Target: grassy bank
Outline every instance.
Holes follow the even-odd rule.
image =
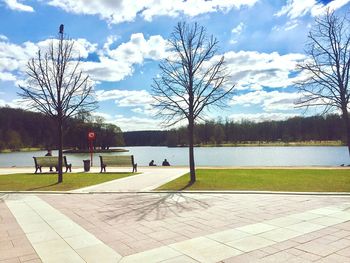
[[[23,174],[18,174],[0,175],[0,191],[63,191],[76,189],[105,182],[108,181],[125,177],[135,175],[135,173],[102,173],[104,174],[96,173],[67,173],[63,175],[63,183],[57,184],[57,174],[40,174],[27,173]]]
[[[350,169],[344,169],[324,170],[320,169],[197,169],[197,181],[192,185],[188,187],[189,177],[189,173],[158,188],[158,190],[246,190],[269,191],[285,191],[308,192],[350,192]]]

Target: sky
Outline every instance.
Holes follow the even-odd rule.
[[[212,35],[219,40],[219,48],[218,55],[224,56],[230,75],[230,81],[235,84],[234,93],[224,111],[213,110],[207,115],[208,120],[224,119],[239,121],[243,119],[252,121],[281,120],[300,115],[311,115],[318,112],[296,108],[294,103],[300,96],[292,84],[300,78],[295,65],[306,58],[304,51],[308,33],[312,27],[316,17],[321,15],[328,7],[341,15],[350,11],[350,0],[174,0],[0,0],[0,106],[22,107],[18,97],[19,86],[26,77],[26,63],[31,58],[52,39],[57,37],[59,24],[64,24],[66,34],[73,39],[82,59],[81,69],[88,74],[95,84],[95,92],[99,107],[93,114],[104,118],[106,122],[115,124],[125,131],[164,129],[160,120],[154,116],[153,100],[150,91],[153,80],[159,73],[159,62],[169,55],[167,41],[178,22],[197,23],[206,28],[208,35]]]

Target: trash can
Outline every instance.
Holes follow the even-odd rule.
[[[84,164],[84,171],[86,172],[90,171],[90,160],[83,160]]]

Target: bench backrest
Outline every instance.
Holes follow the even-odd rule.
[[[100,156],[101,163],[106,164],[104,165],[119,166],[133,166],[134,164],[134,160],[133,155],[123,155],[119,156]]]
[[[58,157],[56,156],[44,156],[42,157],[34,157],[35,160],[37,165],[42,166],[54,166],[58,165]],[[66,158],[64,155],[63,160],[63,165],[66,165]]]

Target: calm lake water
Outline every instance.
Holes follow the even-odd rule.
[[[195,155],[196,165],[201,166],[338,166],[342,164],[350,164],[350,159],[346,147],[323,147],[320,146],[316,147],[209,147],[207,148],[203,147],[195,148]],[[133,154],[138,165],[143,166],[147,165],[153,159],[158,166],[166,157],[171,165],[179,166],[188,164],[188,148],[146,147],[123,147],[130,151],[126,153],[113,153],[109,155],[128,155]],[[30,166],[34,166],[33,156],[44,156],[47,151],[38,151],[36,152],[28,152],[4,153],[0,154],[0,167],[8,167],[15,166],[19,167]],[[68,161],[75,166],[83,166],[82,160],[89,159],[89,154],[66,154]],[[99,166],[99,154],[94,154],[94,166]],[[53,155],[57,155],[57,151],[53,151]]]

